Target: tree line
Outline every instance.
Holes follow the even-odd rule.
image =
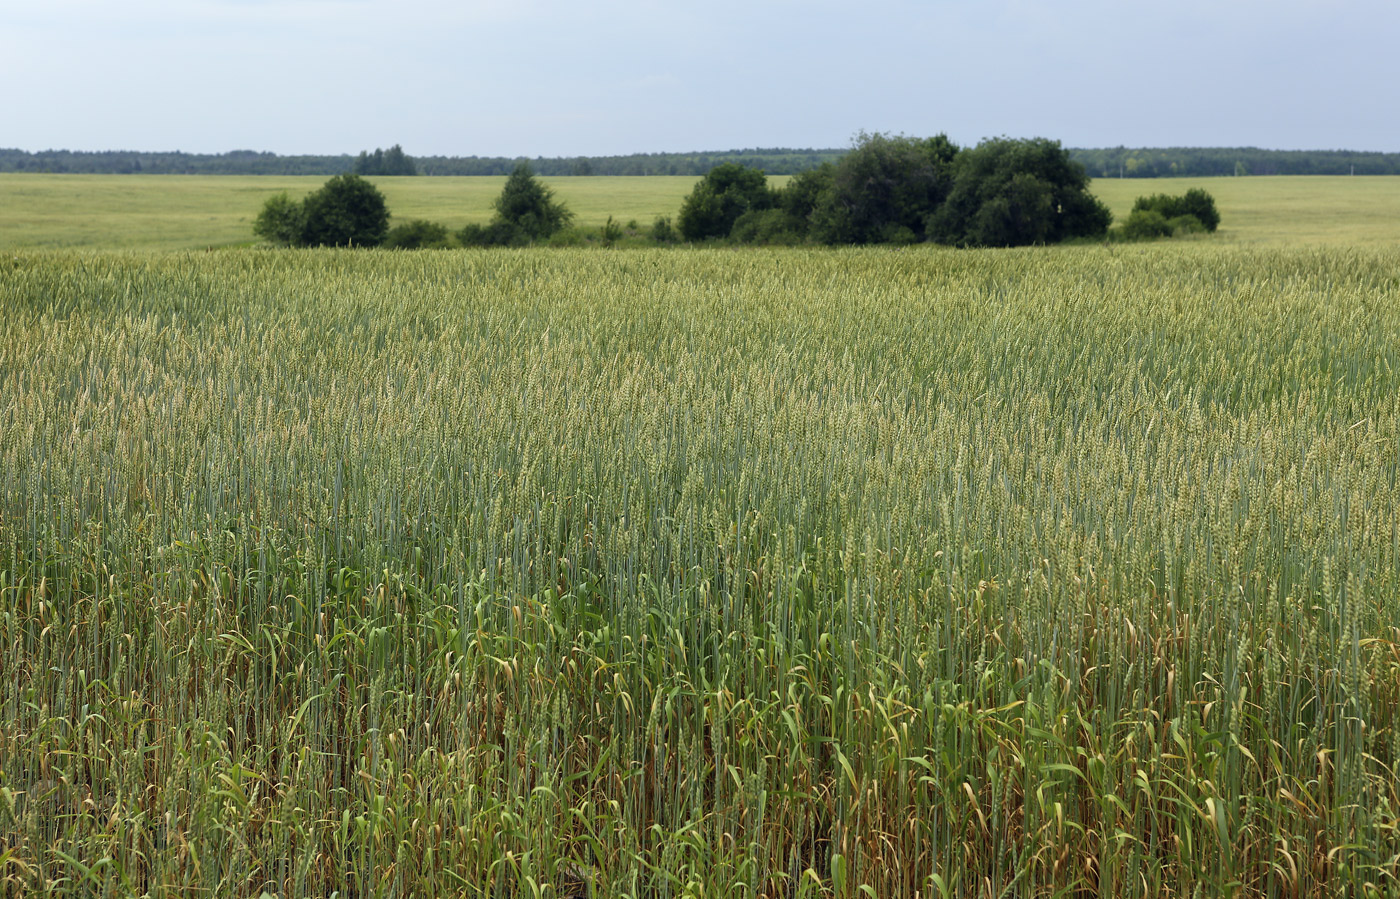
[[[781,187],[771,187],[765,171],[726,161],[710,170],[684,199],[674,226],[669,217],[659,217],[646,235],[634,220],[624,225],[609,218],[595,237],[607,247],[629,238],[654,244],[715,242],[776,245],[820,244],[831,245],[940,243],[945,245],[1006,247],[1057,243],[1073,239],[1140,240],[1217,230],[1220,217],[1209,194],[1196,188],[1179,197],[1162,194],[1139,198],[1125,224],[1111,231],[1112,212],[1088,191],[1089,176],[1058,142],[1042,138],[985,140],[974,147],[960,147],[943,135],[919,138],[861,133],[855,147],[837,161],[800,173]],[[254,232],[270,242],[290,246],[382,246],[402,248],[513,246],[594,242],[593,236],[569,228],[574,214],[537,177],[528,162],[515,166],[494,204],[495,215],[487,224],[470,224],[454,234],[441,224],[418,220],[389,229],[389,211],[376,186],[358,174],[339,175],[297,204],[285,192],[268,200],[255,222]]]
[[[399,146],[362,152],[358,155],[280,156],[275,153],[240,150],[219,154],[163,152],[45,150],[38,152],[0,148],[0,172],[97,174],[336,175],[350,173],[365,175],[410,175],[491,176],[509,175],[520,162],[529,162],[533,171],[542,176],[634,176],[657,175],[700,176],[724,161],[762,168],[773,174],[795,174],[839,158],[845,151],[837,149],[751,149],[681,153],[645,153],[601,157],[579,156],[558,158],[409,156]]]
[[[1270,150],[1248,147],[1238,148],[1119,148],[1070,150],[1072,155],[1093,178],[1119,177],[1140,178],[1293,175],[1400,175],[1400,153],[1368,152],[1341,150]]]
[[[554,158],[409,156],[398,147],[353,155],[279,155],[268,152],[237,150],[220,154],[161,152],[47,150],[38,152],[0,148],[0,172],[28,172],[124,174],[337,175],[351,172],[363,175],[509,175],[520,162],[528,162],[535,173],[550,177],[599,175],[618,176],[664,175],[701,176],[722,163],[733,163],[779,175],[796,175],[839,160],[849,150],[768,148],[682,153],[646,153],[601,157],[579,156]],[[1069,155],[1093,177],[1190,177],[1252,175],[1400,175],[1400,153],[1318,150],[1299,151],[1250,148],[1118,148],[1068,149]]]

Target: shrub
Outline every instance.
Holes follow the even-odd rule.
[[[623,230],[621,226],[614,221],[613,217],[609,215],[601,231],[601,237],[605,246],[610,246],[623,237]]]
[[[448,229],[444,225],[424,220],[414,220],[394,227],[388,233],[382,245],[388,248],[415,249],[426,248],[443,248],[451,245]]]
[[[802,221],[780,207],[760,211],[756,210],[745,213],[736,220],[730,232],[730,238],[736,242],[769,245],[795,245],[804,242],[806,228]]]
[[[1192,188],[1180,197],[1163,194],[1141,197],[1136,200],[1132,210],[1156,211],[1168,220],[1187,215],[1194,216],[1207,231],[1212,232],[1216,231],[1221,220],[1212,196],[1201,188]]]
[[[1197,216],[1188,214],[1177,216],[1168,220],[1167,224],[1171,229],[1173,236],[1201,233],[1206,233],[1208,230],[1204,224]]]
[[[283,246],[300,246],[304,223],[303,204],[292,200],[287,193],[283,192],[268,199],[255,220],[253,230],[256,235],[275,244]]]
[[[285,193],[269,198],[255,220],[253,228],[255,234],[271,242],[286,246],[376,246],[383,242],[388,231],[389,211],[382,195],[375,186],[357,175],[347,174],[332,178],[297,204]]]
[[[496,218],[484,225],[475,223],[467,225],[456,234],[458,241],[463,247],[522,246],[530,244],[530,239],[524,232],[510,224]]]
[[[1126,240],[1148,240],[1171,236],[1174,230],[1166,218],[1159,211],[1148,209],[1134,209],[1122,226],[1121,231],[1122,238]]]
[[[651,235],[654,240],[659,243],[673,243],[677,238],[677,232],[673,226],[670,218],[665,216],[658,216],[654,222],[651,229]]]
[[[357,175],[347,174],[333,177],[320,189],[307,196],[303,203],[303,222],[299,244],[306,246],[377,246],[383,242],[388,230],[389,212],[383,196],[374,185]]]

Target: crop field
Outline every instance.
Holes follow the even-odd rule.
[[[331,896],[1397,896],[1400,870],[1400,249],[1262,249],[1189,240],[1184,243],[1017,251],[813,250],[106,253],[7,253],[0,267],[0,720],[0,895]]]
[[[323,185],[324,177],[229,176],[144,176],[0,174],[0,250],[70,248],[181,250],[253,244],[252,221],[268,198],[284,190],[297,199]],[[1197,179],[1099,179],[1090,186],[1122,221],[1139,195],[1163,192],[1179,194],[1192,187],[1203,187],[1215,197],[1225,220],[1212,241],[1256,246],[1390,246],[1400,243],[1400,178],[1307,176]],[[578,224],[597,227],[611,214],[619,224],[634,220],[647,227],[660,215],[674,217],[697,179],[687,176],[543,178],[576,214]],[[486,223],[505,179],[501,177],[405,177],[371,179],[384,192],[395,223],[421,218],[440,222],[455,230],[470,222]],[[774,186],[786,183],[787,177],[772,177]]]

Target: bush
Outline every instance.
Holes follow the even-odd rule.
[[[256,235],[277,244],[288,246],[377,246],[385,240],[390,215],[382,194],[369,182],[353,174],[335,176],[299,203],[293,202],[285,192],[268,199],[254,222],[253,230]]]
[[[767,178],[763,171],[734,163],[724,163],[715,167],[699,182],[683,202],[678,221],[680,233],[686,240],[693,241],[728,237],[735,222],[747,212],[769,209],[775,204],[775,193],[767,186]]]
[[[1209,193],[1199,188],[1193,188],[1181,196],[1161,194],[1137,198],[1132,211],[1156,211],[1168,220],[1188,215],[1195,217],[1207,232],[1213,232],[1217,230],[1220,220],[1213,198]]]
[[[730,238],[736,242],[769,245],[795,245],[804,242],[806,228],[802,221],[781,208],[773,208],[760,211],[756,210],[745,213],[736,220],[730,232]]]
[[[530,238],[519,229],[498,219],[494,219],[485,225],[477,224],[468,224],[456,234],[458,242],[464,247],[519,246],[530,244]]]
[[[671,222],[670,217],[658,216],[654,222],[651,229],[651,236],[657,243],[673,243],[677,238],[677,233]]]
[[[1179,215],[1166,221],[1171,230],[1173,236],[1178,236],[1201,233],[1207,233],[1208,230],[1202,221],[1194,215]]]
[[[275,244],[283,246],[301,246],[301,237],[304,225],[303,204],[291,200],[288,194],[284,192],[266,200],[264,207],[255,220],[253,230],[256,235]]]
[[[303,202],[303,222],[299,244],[305,246],[377,246],[383,242],[388,230],[389,212],[383,196],[374,185],[357,175],[347,174],[333,177],[320,189],[307,196]]]
[[[616,223],[610,214],[601,230],[601,238],[605,246],[610,246],[623,237],[623,230],[622,226]]]
[[[388,233],[383,244],[386,248],[415,249],[428,248],[444,248],[450,245],[449,231],[444,225],[424,220],[414,220],[394,227]]]
[[[1124,240],[1148,240],[1172,236],[1173,230],[1166,217],[1156,210],[1148,209],[1134,209],[1121,227],[1121,235]]]

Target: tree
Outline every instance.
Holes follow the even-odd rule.
[[[253,230],[256,235],[281,246],[294,246],[301,245],[301,237],[304,225],[303,204],[291,200],[288,193],[284,192],[268,199],[254,222]]]
[[[515,166],[494,204],[496,220],[529,242],[548,238],[571,222],[574,215],[563,202],[555,201],[553,190],[537,181],[529,163],[521,162]]]
[[[415,162],[405,154],[398,144],[387,150],[377,148],[372,154],[362,151],[355,162],[354,173],[363,176],[410,176],[418,174]]]
[[[927,221],[927,234],[936,241],[961,246],[1012,246],[1059,242],[1073,237],[1103,236],[1113,218],[1108,208],[1088,191],[1089,180],[1082,166],[1075,162],[1059,142],[1041,138],[1025,139],[995,138],[959,153],[954,163],[952,187],[940,208]]]
[[[733,163],[723,163],[711,169],[684,200],[678,218],[678,227],[682,236],[689,241],[728,237],[736,219],[748,212],[769,209],[775,205],[776,195],[768,186],[764,171]]]
[[[830,244],[860,244],[882,242],[910,242],[924,239],[928,217],[939,207],[951,188],[953,162],[960,150],[943,134],[927,139],[864,133],[857,136],[856,146],[829,169],[819,169],[805,177],[797,178],[788,186],[794,193],[789,210],[801,216],[808,203],[812,234],[819,241]]]
[[[376,246],[383,242],[387,233],[390,215],[383,196],[373,184],[354,174],[346,174],[330,178],[323,187],[307,196],[303,202],[303,223],[299,246]]]

